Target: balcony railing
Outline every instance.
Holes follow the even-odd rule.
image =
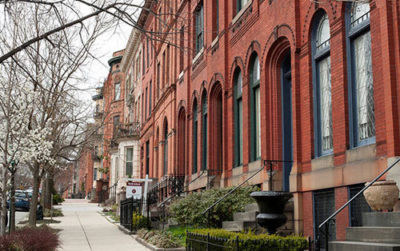
[[[130,137],[138,137],[140,134],[140,126],[139,122],[134,122],[132,123],[126,124],[122,124],[117,126],[116,131],[117,132],[115,136],[119,138]]]

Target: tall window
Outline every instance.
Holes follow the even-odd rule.
[[[120,96],[121,92],[120,87],[120,83],[115,83],[114,86],[114,100],[120,100]]]
[[[120,120],[120,116],[118,115],[116,116],[114,116],[113,119],[113,126],[114,136],[117,132],[117,130],[119,126]]]
[[[167,122],[165,122],[164,129],[164,162],[164,170],[163,174],[166,175],[168,174],[168,126]]]
[[[166,85],[166,55],[165,50],[162,55],[162,61],[163,59],[162,64],[163,64],[162,67],[162,89],[164,89]]]
[[[143,45],[143,55],[141,52],[140,54],[142,57],[142,74],[145,75],[146,64],[145,63],[145,58],[144,49],[145,51],[144,42]]]
[[[375,126],[374,105],[373,76],[371,50],[370,19],[370,8],[369,3],[357,3],[359,2],[348,5],[347,18],[347,44],[349,59],[349,98],[350,107],[351,145],[354,147],[375,142]]]
[[[332,124],[332,109],[331,86],[331,71],[330,48],[330,33],[329,20],[327,14],[322,14],[313,28],[313,39],[312,41],[313,55],[314,91],[314,103],[315,125],[315,150],[316,156],[326,155],[332,153],[333,149]]]
[[[213,3],[212,17],[212,33],[212,39],[215,39],[217,37],[219,30],[219,0],[215,0],[211,2]]]
[[[196,53],[199,53],[202,48],[203,48],[204,38],[204,19],[203,6],[203,2],[200,2],[196,9],[194,14],[195,18],[195,45]]]
[[[167,60],[166,66],[166,70],[165,74],[166,78],[166,83],[167,87],[169,85],[170,69],[171,58],[170,57],[170,45],[167,45],[167,55],[166,62]]]
[[[179,50],[180,62],[179,71],[182,72],[184,68],[184,26],[182,26],[180,30],[180,46]]]
[[[235,0],[236,2],[236,13],[240,12],[240,10],[242,10],[244,6],[248,3],[249,0]]]
[[[126,159],[125,163],[126,171],[126,176],[132,176],[133,170],[133,148],[126,148]]]
[[[147,112],[148,98],[147,100],[148,96],[148,89],[146,86],[145,93],[145,117],[146,119],[148,115]]]
[[[202,170],[206,170],[207,168],[207,141],[208,131],[207,124],[208,120],[207,115],[207,94],[204,90],[202,97]]]
[[[234,80],[234,93],[235,101],[234,110],[235,132],[235,161],[236,166],[238,166],[242,165],[243,161],[243,115],[242,92],[242,75],[240,69],[237,69],[235,73]]]
[[[152,106],[152,81],[150,81],[149,94],[149,116],[151,116]]]
[[[93,175],[93,180],[96,181],[97,179],[97,168],[94,168]]]
[[[250,75],[250,87],[251,91],[250,95],[251,101],[251,160],[253,161],[261,157],[261,139],[260,130],[261,132],[260,123],[260,69],[259,60],[257,54],[254,54],[251,62]]]
[[[147,67],[149,67],[149,48],[150,50],[149,45],[149,38],[147,38],[146,43],[146,49],[147,63]]]
[[[146,173],[144,174],[149,175],[150,163],[150,143],[148,140],[146,143]]]
[[[197,171],[197,161],[198,139],[198,113],[197,106],[197,102],[195,99],[193,106],[193,173],[196,173]]]
[[[157,68],[157,99],[159,98],[160,86],[160,76],[161,78],[160,73],[161,75],[160,68],[160,64],[158,61]]]

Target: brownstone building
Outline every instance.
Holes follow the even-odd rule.
[[[215,1],[184,0],[180,1],[146,1],[144,5],[156,14],[143,10],[138,22],[147,32],[142,34],[142,78],[141,174],[161,180],[168,176],[184,175],[188,191],[239,184],[270,160],[289,161],[282,163],[274,162],[275,173],[272,185],[268,183],[268,173],[262,171],[248,182],[265,190],[269,189],[289,191],[294,194],[294,220],[295,232],[313,237],[318,225],[400,155],[399,138],[400,29],[400,1],[372,1],[368,2],[327,0],[321,1],[299,0],[288,1],[274,0],[221,0]],[[349,206],[336,217],[336,225],[331,226],[334,238],[343,240],[346,226],[359,224],[360,208]],[[387,176],[400,182],[400,174],[392,172]],[[361,200],[357,206],[365,207]]]

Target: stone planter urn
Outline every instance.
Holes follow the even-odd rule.
[[[378,181],[376,182],[363,192],[365,198],[372,210],[377,211],[387,210],[392,211],[394,206],[398,200],[399,196],[399,190],[397,186],[395,181],[388,180],[386,181]],[[369,183],[364,184],[368,185]]]
[[[270,191],[256,191],[258,192],[253,192],[249,195],[256,200],[260,211],[256,218],[258,223],[261,227],[266,228],[269,234],[274,234],[278,228],[286,223],[287,218],[284,214],[284,209],[287,202],[292,196],[292,194],[288,192]]]

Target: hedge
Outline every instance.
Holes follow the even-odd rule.
[[[296,251],[300,251],[308,249],[309,244],[307,238],[300,236],[289,236],[283,237],[275,235],[263,234],[256,235],[251,232],[243,233],[245,232],[236,233],[221,229],[194,229],[187,233],[191,236],[186,238],[203,241],[202,243],[194,241],[188,241],[193,249],[194,250],[202,250],[206,244],[204,243],[207,239],[209,234],[210,242],[224,246],[226,250],[237,250],[237,243],[241,251],[275,250]]]

